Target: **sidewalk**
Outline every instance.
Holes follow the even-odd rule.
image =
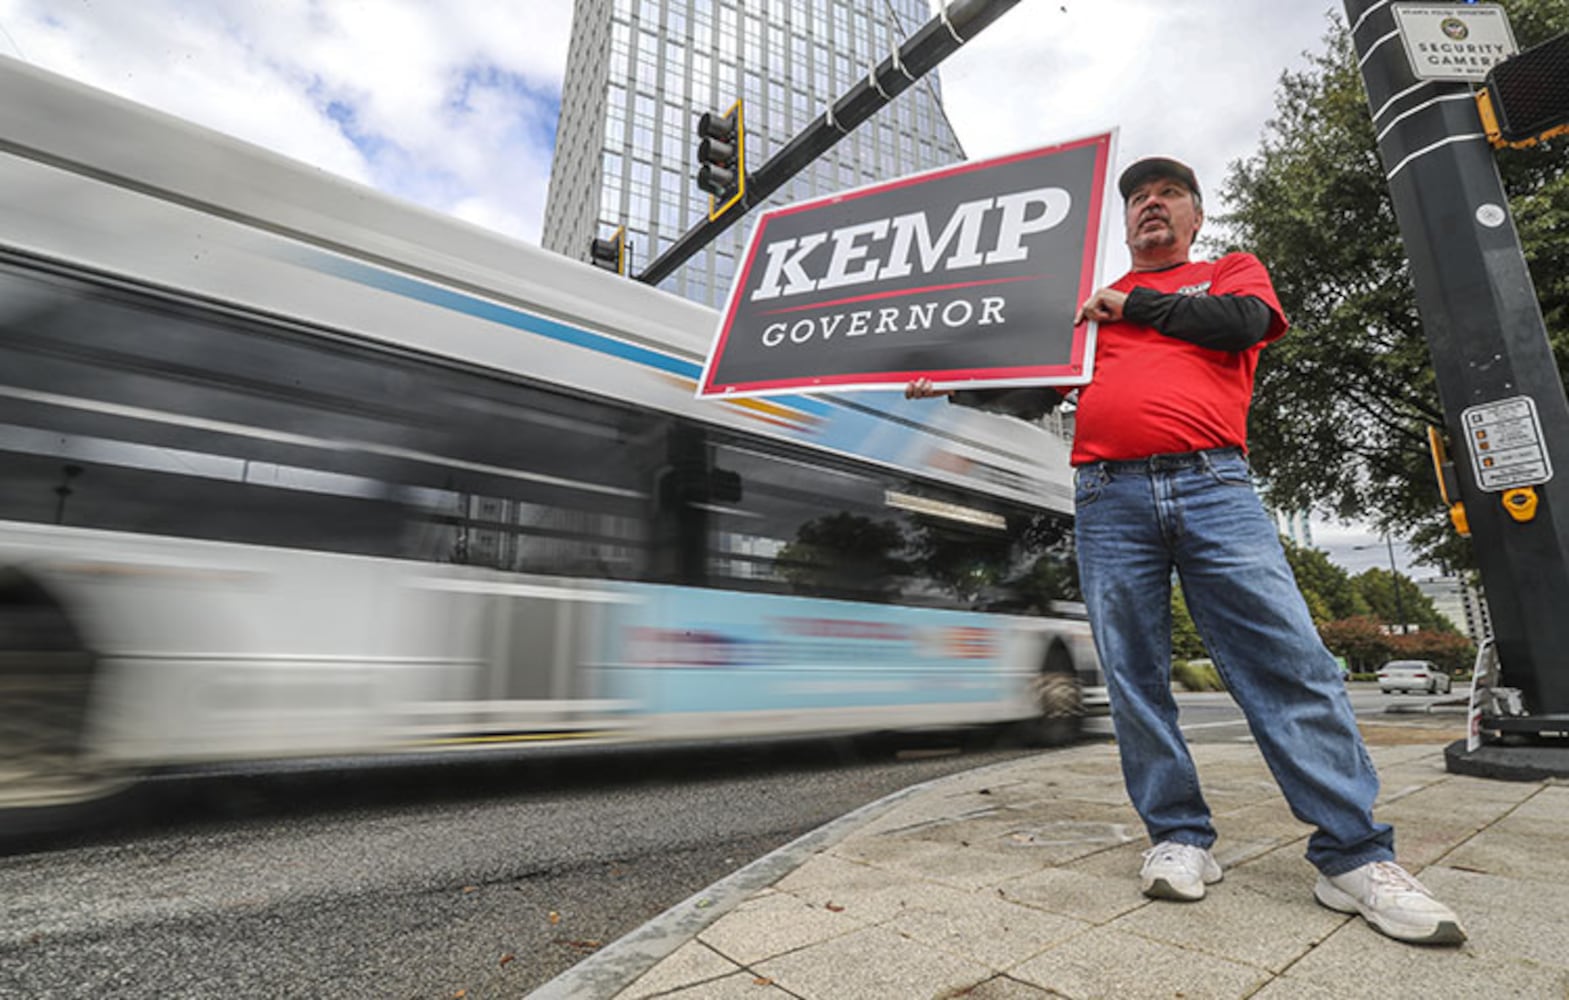
[[[914,787],[806,836],[684,902],[534,993],[536,1000],[667,997],[683,1000],[872,1000],[1088,998],[1382,998],[1569,998],[1569,783],[1514,783],[1451,775],[1444,770],[1443,747],[1464,734],[1464,714],[1451,710],[1439,715],[1384,715],[1362,726],[1383,781],[1379,817],[1395,824],[1400,860],[1461,915],[1471,939],[1461,948],[1416,948],[1381,937],[1359,920],[1319,907],[1312,899],[1313,870],[1302,857],[1308,829],[1290,816],[1255,748],[1246,742],[1198,744],[1193,749],[1221,837],[1214,850],[1227,875],[1201,903],[1147,901],[1135,878],[1147,842],[1122,788],[1114,744],[1097,744],[1021,759]]]

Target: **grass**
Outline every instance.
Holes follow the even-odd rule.
[[[1186,690],[1191,692],[1222,691],[1226,689],[1212,661],[1205,659],[1179,661],[1173,663],[1173,679]]]

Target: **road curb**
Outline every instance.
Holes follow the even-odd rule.
[[[674,905],[641,926],[614,941],[527,995],[527,1000],[609,1000],[681,946],[756,893],[776,883],[812,857],[838,843],[907,798],[949,782],[1017,764],[1018,760],[1009,760],[939,777],[898,790],[815,828]]]

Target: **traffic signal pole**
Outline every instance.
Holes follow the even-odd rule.
[[[1461,495],[1494,628],[1502,685],[1520,691],[1523,715],[1484,715],[1483,729],[1508,733],[1569,735],[1569,407],[1498,171],[1469,84],[1418,80],[1410,65],[1388,0],[1344,0],[1396,216],[1410,264],[1417,303],[1435,370]],[[1540,450],[1540,461],[1530,460],[1516,445]]]
[[[743,196],[728,210],[691,228],[636,277],[641,282],[655,285],[761,202],[974,36],[1016,5],[1020,0],[953,0],[944,4],[943,12],[929,21],[881,63],[869,69],[868,74],[755,172],[748,172]]]

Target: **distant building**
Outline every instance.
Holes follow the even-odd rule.
[[[1418,590],[1431,601],[1436,610],[1474,642],[1478,642],[1492,634],[1492,626],[1486,602],[1478,588],[1468,585],[1460,578],[1450,576],[1415,581]]]
[[[1309,512],[1304,509],[1293,512],[1273,511],[1278,531],[1283,536],[1288,538],[1298,546],[1304,548],[1314,548]]]
[[[708,196],[695,186],[696,119],[706,111],[723,114],[744,97],[747,162],[755,170],[932,17],[929,0],[624,0],[576,0],[542,239],[544,247],[586,261],[590,242],[626,225],[635,274],[708,213]],[[789,203],[960,161],[965,155],[943,111],[937,74],[931,71],[774,194],[764,205]],[[675,271],[660,287],[708,305],[721,305],[759,209],[754,210]]]

